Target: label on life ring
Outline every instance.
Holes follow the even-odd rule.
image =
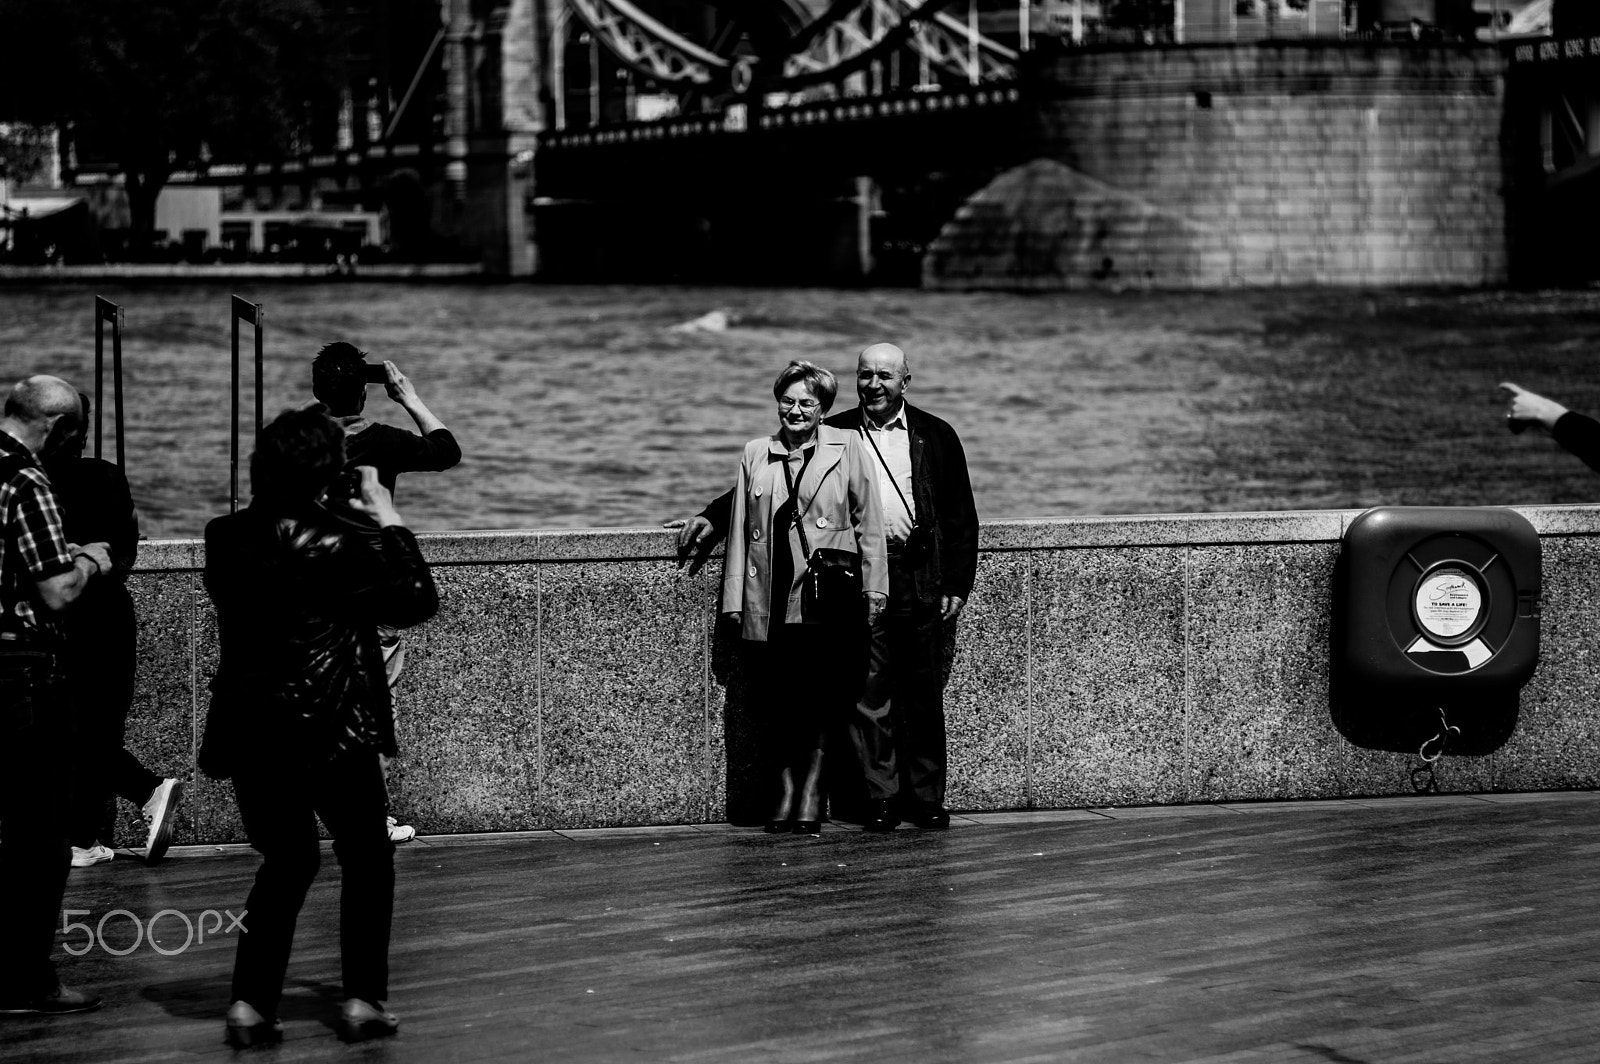
[[[1482,593],[1476,581],[1464,571],[1454,568],[1445,568],[1433,572],[1420,582],[1415,593],[1414,606],[1418,622],[1426,632],[1438,638],[1451,639],[1470,631],[1477,622],[1482,608]]]

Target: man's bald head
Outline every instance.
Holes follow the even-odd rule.
[[[75,419],[81,415],[80,394],[70,385],[56,376],[36,375],[17,382],[5,404],[4,413],[6,417],[25,423],[36,423],[53,417],[70,416]]]
[[[36,375],[17,383],[6,400],[0,426],[34,453],[46,456],[60,449],[60,443],[75,433],[83,421],[79,393],[68,383],[54,376]]]
[[[871,364],[876,365],[890,365],[897,366],[902,375],[909,375],[909,364],[906,356],[902,349],[892,343],[882,342],[867,346],[861,353],[858,359],[858,368]]]

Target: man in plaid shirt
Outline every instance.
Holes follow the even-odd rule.
[[[15,385],[0,416],[0,689],[0,826],[5,840],[0,852],[0,1014],[49,1014],[88,1011],[99,1006],[99,997],[61,987],[49,956],[69,867],[67,772],[62,762],[71,739],[70,705],[65,701],[59,662],[61,635],[54,616],[69,606],[96,577],[113,570],[106,543],[75,545],[66,541],[55,495],[38,458],[72,435],[82,415],[77,391],[57,377],[33,376]]]

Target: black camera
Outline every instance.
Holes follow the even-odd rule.
[[[382,363],[364,363],[363,366],[365,383],[372,384],[386,385],[388,381],[386,366]]]
[[[930,554],[933,543],[933,533],[930,526],[921,524],[914,524],[901,549],[902,556],[914,563],[920,563],[926,560]]]
[[[331,502],[340,503],[346,503],[361,497],[361,474],[353,467],[341,471],[335,478],[328,490],[327,497]]]

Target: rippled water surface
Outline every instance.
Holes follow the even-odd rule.
[[[788,358],[810,358],[841,373],[849,406],[854,354],[869,341],[896,340],[912,354],[912,400],[954,423],[965,442],[982,517],[1342,507],[1395,503],[1571,502],[1600,498],[1600,481],[1544,438],[1506,434],[1494,384],[1508,377],[1592,411],[1600,407],[1600,297],[1593,293],[1240,292],[1199,294],[947,295],[920,292],[476,285],[190,284],[0,287],[0,356],[7,381],[32,372],[57,372],[91,391],[94,293],[124,305],[128,469],[147,535],[193,536],[229,502],[229,295],[235,292],[266,306],[266,404],[269,414],[309,398],[309,359],[323,342],[345,338],[398,363],[461,441],[466,458],[455,471],[402,478],[400,509],[418,529],[643,526],[691,511],[731,483],[742,442],[776,427],[770,382]],[[673,328],[716,309],[731,321],[722,332]],[[374,389],[371,413],[409,427],[406,415]]]

